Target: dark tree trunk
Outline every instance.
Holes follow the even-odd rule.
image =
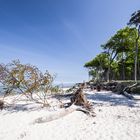
[[[2,110],[4,107],[4,103],[1,99],[0,101],[0,109]]]
[[[136,44],[135,55],[135,73],[134,78],[136,83],[137,81],[137,73],[138,59],[138,44],[139,36],[140,32],[139,34],[140,30],[139,32],[140,28],[140,26],[138,26],[138,36],[136,40]]]

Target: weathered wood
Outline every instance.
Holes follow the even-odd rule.
[[[47,116],[41,117],[38,118],[34,120],[33,124],[39,123],[43,123],[48,122],[59,119],[75,111],[77,109],[73,108],[69,107],[71,108],[68,108],[60,112],[57,112],[53,114]]]
[[[121,94],[130,99],[134,99],[134,97],[125,91]]]
[[[123,93],[122,94],[126,97],[130,99],[134,99],[135,98],[131,95],[133,94],[128,93],[132,91],[130,90],[138,85],[138,83],[136,83],[130,86],[128,86],[123,89]]]
[[[100,91],[101,90],[101,86],[99,85],[96,86],[97,91]]]
[[[70,101],[71,99],[71,103],[67,103],[68,106],[67,107],[65,110],[55,113],[55,114],[43,117],[40,117],[36,119],[33,123],[33,124],[37,123],[41,123],[48,122],[58,119],[67,115],[75,111],[80,111],[92,117],[95,117],[96,116],[93,110],[93,108],[89,101],[87,99],[84,93],[83,92],[83,88],[79,88],[71,98]],[[77,105],[79,106],[74,106]]]
[[[71,104],[73,104],[81,106],[86,106],[88,103],[87,98],[83,92],[83,90],[84,89],[80,88],[74,93],[73,97],[71,97]]]
[[[0,109],[2,110],[4,107],[4,101],[0,100]]]
[[[135,83],[135,84],[125,87],[123,91],[127,91],[130,92],[132,88],[136,87],[138,84],[139,83]]]
[[[57,112],[53,114],[46,116],[40,117],[34,120],[32,124],[41,123],[43,123],[53,121],[61,118],[75,111],[80,111],[86,114],[87,115],[92,116],[90,117],[94,117],[97,115],[95,113],[85,109],[79,107],[77,108],[78,107],[74,108],[73,106],[70,106],[70,107],[66,109],[59,112]]]
[[[86,96],[83,91],[83,88],[79,88],[75,93],[73,96],[72,98],[71,96],[71,104],[72,104],[76,105],[81,106],[87,110],[92,111],[93,107],[91,103],[88,101]]]

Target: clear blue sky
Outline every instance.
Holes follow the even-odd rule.
[[[101,52],[100,45],[105,43],[117,30],[124,27],[128,21],[131,14],[135,11],[140,9],[140,0],[0,0],[0,63],[7,63],[15,59],[19,59],[23,63],[30,63],[35,65],[43,71],[46,69],[48,70],[53,74],[57,74],[56,83],[73,82],[81,82],[88,79],[87,70],[83,66],[86,62],[92,59],[96,55]]]

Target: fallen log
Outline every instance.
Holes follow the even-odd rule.
[[[125,91],[121,94],[124,95],[126,97],[130,99],[134,99],[134,97],[130,94],[127,92]]]
[[[131,89],[137,86],[139,84],[137,83],[134,84],[130,86],[126,86],[123,90],[124,91],[131,92]]]
[[[125,87],[123,90],[122,95],[123,95],[128,98],[130,99],[134,99],[135,98],[131,95],[133,94],[129,94],[131,93],[131,89],[137,86],[139,84],[137,83],[134,84],[130,86]]]
[[[67,115],[75,111],[80,111],[92,117],[95,117],[96,116],[93,110],[92,104],[89,102],[83,92],[83,89],[81,88],[79,88],[75,93],[71,99],[70,98],[71,102],[66,104],[68,105],[67,108],[65,110],[58,112],[55,113],[55,114],[43,117],[40,117],[34,120],[33,124],[40,123],[48,122],[58,119]]]
[[[73,105],[68,108],[59,112],[57,112],[47,116],[40,117],[34,120],[32,124],[41,123],[43,123],[53,121],[61,118],[75,111],[80,111],[86,114],[87,115],[92,116],[90,117],[94,117],[97,115],[93,112],[89,112],[91,111],[75,106],[76,105]]]

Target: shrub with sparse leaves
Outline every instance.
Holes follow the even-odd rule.
[[[35,66],[28,64],[21,64],[19,60],[15,60],[10,63],[6,64],[0,64],[0,83],[3,85],[4,89],[4,96],[10,95],[10,94],[14,93],[19,94],[23,94],[27,97],[39,103],[47,104],[46,103],[46,96],[49,91],[51,91],[52,87],[52,83],[54,79],[54,75],[53,77],[47,70],[45,73],[43,73]],[[35,95],[38,97],[38,101],[36,98],[33,98],[33,95]]]

